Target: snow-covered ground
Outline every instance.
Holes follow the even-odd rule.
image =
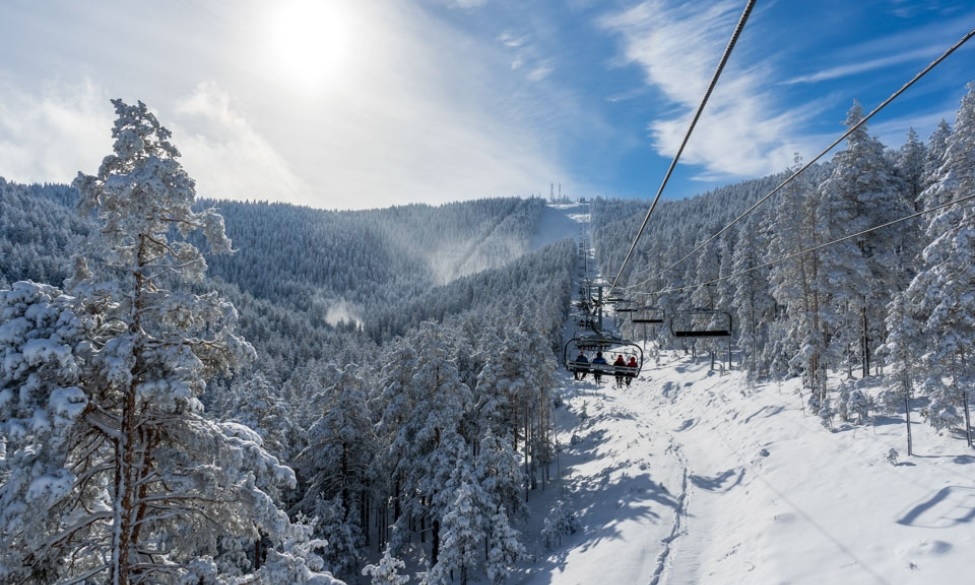
[[[545,246],[566,238],[579,238],[581,231],[588,227],[589,215],[589,203],[572,202],[570,203],[548,203],[543,211],[535,234],[530,243],[530,250],[535,251]]]
[[[664,351],[658,363],[651,358],[633,385],[618,391],[611,379],[575,381],[564,371],[557,420],[560,449],[557,470],[562,479],[531,493],[532,525],[525,527],[531,559],[510,580],[520,585],[786,585],[884,585],[960,583],[970,579],[975,551],[975,453],[961,438],[936,434],[913,413],[914,456],[907,456],[904,416],[877,415],[865,426],[837,424],[831,432],[805,406],[799,380],[750,386],[739,371],[711,371],[710,360]],[[536,244],[577,236],[588,227],[588,204],[550,205]],[[576,517],[581,528],[549,550],[538,536],[545,513],[560,500]]]
[[[804,406],[798,381],[750,386],[739,372],[710,371],[710,360],[665,352],[657,366],[652,360],[632,386],[618,391],[610,378],[598,386],[590,379],[577,382],[566,372],[558,418],[562,485],[552,484],[529,504],[539,511],[562,497],[583,528],[568,536],[553,550],[545,550],[540,541],[529,544],[535,557],[511,581],[525,585],[642,584],[922,584],[956,583],[971,575],[975,546],[975,452],[957,437],[935,435],[926,423],[914,423],[914,457],[907,457],[904,418],[879,415],[866,426],[846,425],[829,431]]]

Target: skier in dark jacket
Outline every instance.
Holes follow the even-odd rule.
[[[603,356],[602,352],[597,352],[596,357],[592,361],[593,366],[597,366],[593,368],[592,372],[595,380],[598,385],[601,379],[602,370],[598,367],[600,366],[607,366],[608,364],[606,360]]]
[[[574,361],[573,372],[575,381],[584,379],[588,371],[588,367],[589,363],[587,358],[581,349]]]

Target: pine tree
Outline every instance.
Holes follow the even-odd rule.
[[[922,356],[924,375],[923,386],[931,401],[928,410],[929,422],[939,429],[963,424],[970,446],[973,442],[969,410],[975,378],[971,364],[973,357],[972,348],[975,343],[975,265],[975,212],[969,203],[946,207],[931,219],[926,233],[931,242],[923,251],[923,266],[904,294],[916,306],[924,326],[924,333],[929,342]],[[957,115],[954,132],[947,139],[943,165],[939,168],[938,179],[923,195],[926,201],[955,201],[975,194],[975,84],[970,84]]]
[[[389,548],[384,549],[384,553],[378,564],[370,564],[365,566],[362,571],[362,575],[370,577],[370,581],[371,585],[404,585],[409,582],[410,577],[406,575],[400,575],[400,571],[405,568],[405,562],[400,559],[393,557]]]
[[[379,456],[389,465],[388,473],[393,479],[393,498],[398,501],[394,513],[395,537],[408,538],[410,525],[431,526],[431,562],[435,565],[439,559],[440,527],[449,494],[448,483],[451,471],[462,462],[468,461],[473,450],[465,441],[466,417],[473,404],[471,390],[461,379],[455,364],[450,359],[450,350],[436,326],[424,326],[405,343],[410,347],[396,350],[384,368],[383,398],[385,406],[378,428],[383,449]],[[401,542],[392,542],[394,553]],[[412,347],[423,348],[421,353],[413,352]]]
[[[3,487],[1,514],[12,520],[15,555],[22,557],[17,579],[44,583],[92,580],[120,585],[138,582],[169,583],[214,582],[221,570],[261,579],[260,558],[244,568],[219,561],[221,540],[247,539],[253,542],[266,534],[280,550],[268,552],[267,566],[282,570],[292,567],[301,581],[332,582],[329,576],[315,573],[315,554],[301,549],[301,526],[292,526],[270,495],[281,486],[294,486],[294,473],[263,449],[261,436],[243,425],[206,419],[200,398],[210,378],[235,374],[254,356],[252,347],[235,333],[236,313],[232,305],[212,293],[196,294],[179,289],[185,282],[200,282],[206,267],[201,251],[186,238],[200,231],[214,253],[231,250],[221,216],[213,210],[193,212],[194,183],[179,164],[169,133],[142,103],[132,107],[115,99],[114,154],[105,157],[97,175],[76,178],[82,209],[92,212],[99,225],[68,284],[71,301],[55,290],[18,287],[20,298],[6,299],[23,312],[22,329],[4,337],[3,351],[30,349],[36,353],[19,371],[4,373],[0,392],[27,398],[24,409],[52,410],[69,432],[50,435],[61,458],[49,459],[44,482],[7,482]],[[16,498],[24,493],[43,499],[45,508],[28,517]],[[60,313],[53,338],[49,323],[31,322],[32,315],[51,315]],[[4,415],[3,424],[18,424],[16,412]],[[29,471],[19,466],[10,476],[21,478]],[[26,456],[32,445],[15,445]]]
[[[721,256],[718,250],[706,249],[698,255],[695,274],[689,282],[702,283],[707,283],[695,288],[691,294],[691,301],[694,308],[700,310],[692,313],[687,313],[688,319],[686,325],[693,329],[709,330],[728,325],[719,321],[720,316],[711,314],[707,312],[720,309],[720,293],[717,284],[712,282],[720,277]],[[704,338],[692,341],[692,347],[695,352],[702,349],[710,354],[712,368],[714,367],[719,345],[715,339]]]
[[[0,363],[0,436],[4,441],[5,454],[0,463],[0,582],[54,583],[64,578],[103,569],[99,559],[90,553],[66,564],[69,552],[67,543],[73,539],[105,545],[109,512],[104,505],[105,495],[96,482],[88,486],[87,475],[96,480],[99,461],[85,461],[84,453],[86,444],[99,445],[98,436],[87,436],[84,413],[89,409],[90,395],[82,387],[84,361],[93,323],[76,314],[76,300],[53,286],[17,281],[10,290],[0,291]]]
[[[904,408],[905,415],[908,455],[913,454],[913,439],[911,431],[911,402],[920,368],[919,348],[925,347],[927,341],[923,331],[923,320],[920,316],[917,305],[911,298],[916,294],[909,288],[896,294],[888,306],[887,325],[889,332],[886,342],[877,350],[890,364],[889,387],[881,396],[882,405],[890,409]]]
[[[439,558],[420,583],[426,584],[446,584],[452,582],[451,574],[457,573],[460,585],[467,585],[479,564],[484,534],[482,509],[486,495],[474,481],[469,462],[460,461],[454,469],[453,479],[450,483],[451,489],[440,492],[446,497],[443,506],[442,526],[439,535],[441,541]]]
[[[906,197],[913,203],[915,211],[921,210],[923,205],[920,195],[926,187],[925,167],[928,155],[928,149],[918,138],[916,132],[911,128],[905,143],[897,153],[895,162],[898,173],[907,187]]]
[[[940,199],[940,192],[927,190],[930,186],[938,180],[941,167],[944,163],[948,140],[952,133],[951,127],[943,118],[929,138],[922,182],[925,188],[919,196],[922,203],[921,208],[928,209],[946,202]]]
[[[844,356],[849,375],[856,359],[860,361],[864,377],[870,373],[870,357],[886,335],[883,325],[883,317],[890,294],[906,285],[909,262],[903,262],[905,225],[901,224],[875,231],[865,231],[908,215],[913,209],[913,202],[908,201],[905,187],[885,154],[883,144],[868,134],[866,125],[860,125],[847,137],[847,150],[836,153],[831,174],[820,186],[823,208],[820,230],[831,240],[854,234],[860,235],[829,246],[822,255],[823,267],[832,292],[831,304],[837,318],[830,326],[835,350]],[[863,119],[861,106],[856,101],[847,114],[846,125],[852,128]]]
[[[359,365],[349,364],[335,376],[337,383],[324,391],[323,415],[307,430],[307,446],[296,458],[296,470],[305,485],[304,496],[296,507],[304,513],[322,520],[319,536],[331,543],[325,557],[332,571],[341,574],[355,567],[367,527],[364,521],[368,490],[370,465],[377,448],[366,398],[364,382],[358,377]]]
[[[488,547],[488,553],[485,562],[485,572],[492,583],[499,584],[505,581],[515,563],[526,555],[520,533],[512,527],[506,510],[513,509],[517,511],[523,510],[516,492],[521,475],[516,454],[508,442],[499,440],[492,433],[488,433],[481,440],[475,465],[477,482],[485,494],[480,513],[483,519],[484,539]]]
[[[818,227],[820,223],[821,202],[808,174],[802,174],[792,181],[780,194],[773,207],[776,211],[769,219],[771,237],[768,250],[767,260],[774,262],[769,273],[771,294],[783,311],[781,327],[775,328],[779,335],[773,339],[772,353],[767,360],[773,364],[788,364],[775,367],[780,374],[801,373],[804,385],[818,401],[826,396],[826,374],[830,359],[827,346],[826,314],[828,309],[828,285],[823,277],[822,259],[819,251],[804,252],[824,242]],[[802,167],[797,156],[794,169]]]
[[[769,343],[769,331],[775,317],[775,301],[769,292],[769,268],[763,265],[761,254],[769,249],[769,233],[759,227],[765,222],[763,215],[753,215],[748,218],[738,232],[738,238],[732,255],[733,259],[732,277],[729,282],[734,288],[734,296],[729,305],[737,308],[737,342],[743,353],[742,365],[750,379],[763,378],[769,374],[766,349]]]

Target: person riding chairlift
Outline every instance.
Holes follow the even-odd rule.
[[[574,380],[580,380],[584,379],[587,373],[589,361],[582,350],[580,350],[578,355],[575,359],[573,363],[578,364],[577,368],[573,370]]]
[[[608,365],[607,361],[603,356],[602,352],[597,352],[596,357],[592,361],[593,366],[604,366]],[[593,375],[597,385],[601,380],[602,371],[598,368],[593,368]]]
[[[618,354],[614,362],[614,372],[617,388],[622,388],[626,374],[623,368],[626,368],[626,363],[622,354]]]
[[[628,387],[635,376],[635,370],[639,367],[635,356],[630,356],[629,360],[626,364],[628,368],[632,368],[632,370],[627,372],[625,382]]]

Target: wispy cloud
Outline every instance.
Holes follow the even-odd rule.
[[[880,35],[831,50],[823,54],[820,58],[839,65],[826,67],[813,73],[793,77],[784,83],[817,83],[890,68],[908,63],[918,64],[917,71],[923,65],[934,60],[969,31],[975,22],[975,11],[965,15],[955,14],[921,26],[915,26],[889,34]],[[916,6],[903,8],[914,12],[923,9]],[[899,7],[892,12],[900,13]]]
[[[624,62],[637,65],[643,70],[646,84],[663,94],[672,106],[647,124],[657,153],[670,157],[676,153],[688,127],[693,113],[699,105],[740,13],[740,2],[688,3],[673,3],[660,0],[648,0],[624,12],[606,16],[601,21],[602,27],[622,37]],[[754,176],[780,170],[789,164],[797,147],[785,138],[798,121],[796,115],[781,110],[768,93],[769,65],[759,62],[742,67],[740,58],[730,64],[719,83],[682,158],[683,162],[700,165],[708,178]]]
[[[19,182],[71,182],[78,172],[94,173],[104,156],[110,153],[112,112],[108,97],[102,89],[90,80],[83,80],[71,85],[47,83],[36,93],[22,90],[7,84],[0,84],[0,176]]]
[[[527,195],[533,186],[538,193],[553,179],[568,175],[558,167],[552,145],[539,138],[523,116],[530,107],[514,89],[507,91],[512,77],[542,79],[550,72],[545,62],[533,62],[513,76],[503,48],[491,37],[477,42],[430,13],[427,5],[385,0],[330,0],[308,14],[349,30],[340,56],[348,62],[333,65],[315,86],[288,81],[277,68],[299,76],[321,75],[322,60],[283,54],[288,63],[274,63],[267,52],[265,25],[280,4],[249,0],[219,3],[214,11],[178,3],[155,6],[154,24],[172,34],[140,36],[140,14],[112,12],[113,46],[140,46],[139,64],[125,63],[125,54],[82,43],[70,54],[56,56],[70,73],[72,59],[85,60],[88,80],[72,81],[69,73],[46,79],[41,68],[0,66],[0,79],[16,79],[0,87],[0,176],[19,181],[70,181],[79,169],[91,173],[110,150],[113,112],[108,98],[142,99],[172,131],[186,169],[195,180],[201,197],[266,199],[339,209],[382,207],[410,202],[434,203],[500,195]],[[88,36],[103,34],[98,15],[110,8],[95,0],[78,15]],[[40,61],[47,50],[40,38],[26,36],[22,49]],[[192,20],[193,38],[181,39],[168,24]],[[478,11],[483,2],[466,0],[448,5]],[[22,18],[57,15],[37,8],[24,9]],[[72,24],[51,17],[52,38],[62,38],[54,29]]]
[[[908,62],[913,62],[936,54],[931,49],[926,48],[910,51],[903,51],[883,57],[862,61],[849,63],[816,72],[812,74],[794,77],[785,81],[786,84],[813,83],[841,78],[847,76],[860,74]]]
[[[313,191],[307,182],[299,177],[284,158],[266,138],[260,135],[235,107],[229,94],[214,83],[204,83],[199,85],[194,93],[178,101],[174,107],[171,128],[174,132],[174,139],[183,154],[183,166],[196,181],[198,195],[212,198],[229,199],[272,200],[300,204]]]

